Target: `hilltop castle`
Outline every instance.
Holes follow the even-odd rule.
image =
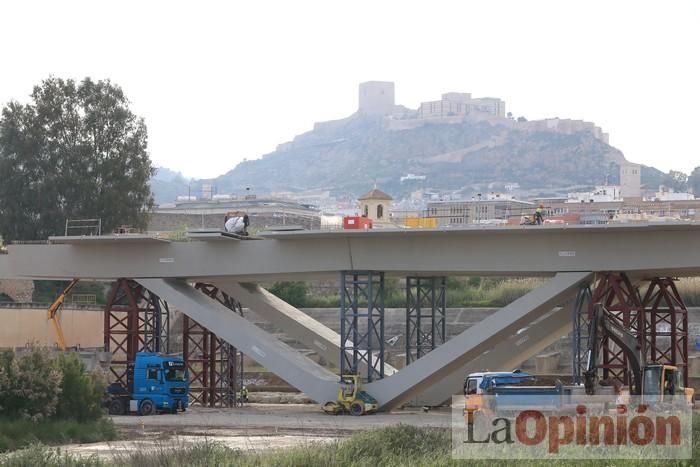
[[[471,93],[453,92],[443,93],[440,100],[422,102],[418,109],[410,109],[395,103],[395,83],[386,81],[367,81],[359,84],[358,114],[368,116],[383,118],[388,129],[393,130],[411,129],[430,123],[459,123],[465,121],[483,120],[523,131],[552,131],[565,134],[572,134],[580,132],[587,132],[608,144],[608,134],[593,123],[580,120],[553,118],[531,121],[514,119],[507,115],[505,102],[499,98],[491,97],[472,98]]]

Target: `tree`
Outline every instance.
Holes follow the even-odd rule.
[[[676,192],[683,192],[687,191],[688,187],[688,177],[684,172],[678,171],[670,170],[663,178],[662,184],[668,188],[672,189]]]
[[[269,288],[269,292],[293,306],[298,307],[304,307],[306,303],[306,298],[307,290],[305,282],[276,282]]]
[[[29,104],[11,102],[3,108],[0,126],[0,233],[6,241],[43,239],[63,232],[66,219],[100,218],[105,232],[123,224],[144,228],[153,201],[148,182],[154,172],[147,150],[147,133],[144,121],[129,110],[129,102],[121,88],[108,80],[94,82],[89,77],[80,82],[51,77],[34,88]]]
[[[695,168],[688,178],[688,185],[696,197],[700,197],[700,166]]]

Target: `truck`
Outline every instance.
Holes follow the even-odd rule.
[[[113,415],[137,414],[145,416],[161,413],[167,413],[176,414],[187,409],[188,405],[189,377],[184,360],[179,356],[167,355],[151,352],[137,352],[133,362],[128,363],[126,376],[127,384],[114,383],[108,386],[107,391],[109,413]]]
[[[685,398],[685,402],[692,407],[694,396],[694,389],[684,387],[681,373],[676,366],[657,363],[647,363],[637,338],[621,325],[617,321],[602,304],[595,304],[589,328],[589,346],[586,353],[586,366],[583,385],[565,385],[558,381],[554,386],[536,386],[531,384],[535,382],[534,376],[517,371],[511,372],[490,372],[472,373],[467,376],[464,385],[465,406],[464,413],[465,421],[469,424],[473,423],[475,413],[479,411],[515,411],[531,408],[568,410],[575,410],[577,397],[584,394],[589,395],[641,396],[641,400],[646,403],[664,403],[664,396],[680,396]],[[600,345],[605,336],[618,345],[626,356],[629,363],[632,384],[626,388],[615,386],[606,381],[598,381]]]

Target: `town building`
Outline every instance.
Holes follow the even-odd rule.
[[[499,194],[491,194],[484,196],[478,196],[470,200],[431,201],[427,203],[426,217],[436,218],[439,227],[447,227],[464,226],[470,224],[480,224],[507,223],[509,219],[514,218],[520,219],[523,215],[530,215],[534,213],[535,207],[534,203],[517,199]]]

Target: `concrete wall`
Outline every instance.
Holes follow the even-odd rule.
[[[47,320],[47,310],[42,308],[33,308],[26,306],[19,308],[0,306],[0,348],[10,348],[21,347],[31,343],[37,343],[43,346],[53,346],[56,342],[55,334],[52,323]],[[68,347],[79,346],[83,348],[103,347],[103,313],[101,309],[74,309],[65,307],[60,313],[63,332]]]

